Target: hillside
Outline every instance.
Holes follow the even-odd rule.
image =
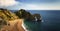
[[[17,11],[13,12],[9,10],[0,8],[0,18],[4,19],[5,20],[9,20],[7,21],[14,20],[20,18],[20,19],[23,18],[21,19],[31,20],[29,21],[37,19],[40,20],[41,17],[40,14],[32,14],[29,12],[23,9],[21,9]],[[36,17],[36,18],[35,19],[35,17]]]
[[[11,20],[18,19],[18,16],[17,16],[9,10],[5,9],[0,9],[0,18],[4,19],[5,20],[9,20],[7,21]]]

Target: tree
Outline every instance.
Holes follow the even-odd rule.
[[[21,17],[19,18],[24,18],[25,19],[29,18],[29,17],[31,14],[23,9],[20,10],[16,12],[15,12],[17,16]]]

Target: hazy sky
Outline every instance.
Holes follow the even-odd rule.
[[[0,0],[0,8],[5,8],[13,10],[25,9],[28,10],[60,10],[60,0]]]

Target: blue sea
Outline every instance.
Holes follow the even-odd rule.
[[[32,14],[38,13],[39,14],[42,16],[42,21],[40,22],[31,22],[25,21],[26,26],[30,27],[28,29],[32,30],[33,31],[60,31],[60,11],[58,10],[47,10],[49,11],[45,10],[25,10],[31,13]],[[13,12],[14,12],[14,11],[13,10]]]

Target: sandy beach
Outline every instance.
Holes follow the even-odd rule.
[[[4,30],[15,31],[25,31],[22,27],[22,22],[25,20],[23,19],[16,19],[13,21],[9,21],[10,25],[11,26],[5,26],[1,29],[4,31]]]

